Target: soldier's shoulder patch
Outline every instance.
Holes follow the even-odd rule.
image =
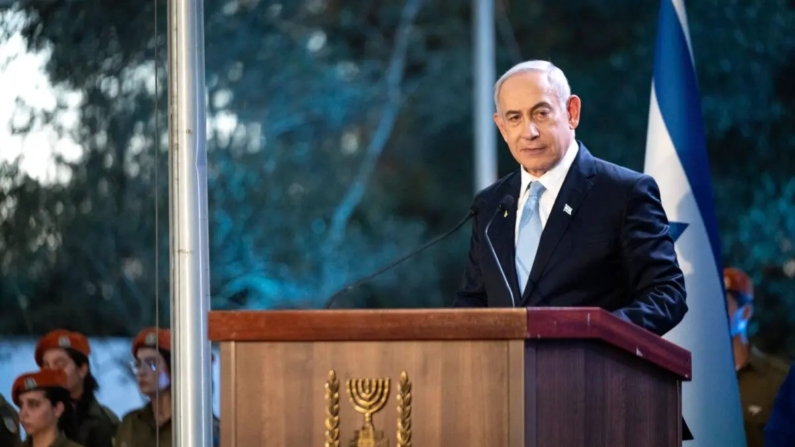
[[[3,420],[5,428],[11,433],[13,434],[17,434],[18,432],[18,428],[16,420],[13,417],[9,416],[3,416]]]

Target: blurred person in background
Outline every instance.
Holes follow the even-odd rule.
[[[98,402],[95,395],[99,388],[99,384],[92,374],[90,369],[89,358],[91,351],[88,339],[82,334],[65,330],[54,330],[43,336],[39,341],[35,350],[35,360],[41,369],[59,369],[65,373],[67,380],[67,387],[75,410],[77,427],[77,442],[85,447],[113,447],[112,441],[119,422],[118,417],[109,409]]]
[[[785,380],[777,393],[770,415],[764,430],[765,436],[765,447],[790,447],[795,446],[795,368],[790,367],[789,372]]]
[[[19,422],[18,415],[14,407],[9,403],[6,400],[2,394],[0,394],[0,422],[3,422],[0,426],[0,447],[10,446],[11,447],[15,447],[19,446],[21,442],[19,428]]]
[[[123,417],[115,438],[115,447],[172,447],[172,388],[171,365],[171,336],[169,330],[151,327],[142,330],[133,341],[132,348],[133,361],[132,366],[140,392],[148,398],[149,402],[144,407],[132,411]],[[213,446],[218,446],[219,422],[213,415]]]
[[[76,433],[75,413],[67,386],[67,376],[62,370],[52,369],[39,370],[41,371],[23,374],[16,379],[12,388],[12,398],[14,402],[20,409],[19,417],[26,434],[26,438],[23,444],[26,447],[81,447],[74,441]]]
[[[748,324],[753,314],[754,288],[750,277],[740,269],[727,267],[724,271],[724,284],[726,292],[726,299],[732,342],[733,355],[736,368],[747,443],[747,447],[764,447],[764,429],[770,415],[774,400],[777,392],[787,374],[788,368],[784,362],[763,353],[751,344],[748,337]]]

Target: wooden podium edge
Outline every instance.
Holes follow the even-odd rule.
[[[334,341],[359,340],[386,341],[396,340],[480,340],[525,339],[527,322],[526,309],[494,309],[407,309],[373,310],[231,311],[210,311],[209,316],[209,338],[213,341]]]
[[[600,308],[545,308],[416,309],[363,310],[296,310],[274,311],[210,311],[208,319],[210,340],[218,342],[231,341],[342,341],[365,340],[373,341],[436,340],[594,339],[599,340],[669,371],[685,381],[691,380],[692,365],[690,352],[629,322],[624,321]]]
[[[597,339],[667,370],[676,375],[684,382],[692,379],[692,359],[689,351],[658,336],[632,323],[623,320],[600,308],[561,308],[545,307],[545,308],[527,308],[527,323],[528,339]]]

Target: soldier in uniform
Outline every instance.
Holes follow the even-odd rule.
[[[747,331],[748,323],[753,314],[753,284],[747,273],[735,268],[725,268],[724,279],[735,366],[737,375],[747,443],[747,447],[764,447],[764,430],[777,392],[785,378],[789,369],[786,363],[763,353],[749,342]]]
[[[42,446],[57,447],[82,447],[73,440],[76,432],[75,415],[67,385],[67,375],[61,370],[54,370],[50,369],[23,374],[15,380],[12,390],[12,398],[14,402],[20,409],[20,422],[26,433],[26,439],[23,444],[24,447]]]
[[[171,341],[170,330],[155,328],[146,328],[137,335],[132,344],[133,361],[132,366],[140,392],[149,398],[149,402],[144,407],[130,412],[122,418],[115,440],[115,447],[172,447],[172,413]],[[219,438],[219,420],[213,416],[213,445],[217,447]]]
[[[21,442],[20,438],[18,414],[12,405],[7,402],[2,394],[0,394],[0,423],[3,423],[0,426],[0,447],[4,447],[8,446],[13,447],[17,447]]]
[[[118,417],[109,409],[98,402],[95,395],[99,388],[99,384],[93,376],[90,369],[89,356],[91,351],[88,339],[80,333],[63,330],[56,330],[47,334],[40,339],[35,350],[35,361],[43,369],[61,369],[67,376],[67,386],[76,412],[77,434],[76,441],[86,447],[112,447],[112,440],[119,423]]]

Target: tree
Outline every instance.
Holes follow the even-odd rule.
[[[242,0],[227,2],[205,1],[207,86],[211,121],[209,137],[210,258],[213,308],[315,307],[342,283],[366,273],[451,225],[471,203],[471,16],[467,2],[404,0],[377,4],[358,0],[312,0],[286,3]],[[16,249],[7,257],[23,266],[49,258],[38,276],[17,267],[14,282],[29,285],[30,309],[39,309],[54,296],[68,297],[83,314],[79,322],[94,333],[129,332],[154,319],[154,294],[160,296],[160,312],[167,316],[168,291],[166,177],[165,2],[158,2],[157,24],[152,2],[21,2],[18,9],[26,18],[23,34],[31,51],[50,50],[47,73],[54,84],[82,95],[79,125],[73,137],[86,149],[83,161],[68,165],[73,179],[66,185],[46,186],[18,177],[8,191],[11,203],[38,193],[41,206],[8,207],[18,228],[35,213],[49,224],[14,232],[30,244],[47,229],[60,243],[39,253]],[[779,252],[775,228],[788,228],[778,204],[794,162],[780,150],[793,142],[792,88],[788,75],[793,67],[793,14],[787,2],[752,0],[741,5],[714,1],[688,4],[688,17],[702,96],[726,264],[743,264],[760,281],[759,295],[780,296],[793,285],[785,270],[790,254]],[[576,2],[506,2],[499,10],[498,74],[521,58],[548,58],[563,68],[584,105],[579,136],[597,156],[640,170],[643,162],[658,2],[587,0]],[[344,306],[446,306],[459,280],[469,234],[465,231],[347,297]],[[10,331],[39,330],[52,321],[46,315],[30,328],[15,317],[7,322]],[[3,277],[0,299],[15,303],[19,295]],[[748,181],[749,173],[767,173],[770,189]],[[500,150],[502,174],[516,167],[507,150]],[[32,114],[37,123],[57,120],[57,112]],[[760,324],[779,309],[757,308]],[[758,210],[777,219],[756,220]],[[60,199],[62,212],[53,211]]]
[[[271,5],[240,4],[238,11],[219,4],[207,9],[207,84],[213,121],[209,138],[213,305],[217,307],[271,307],[286,299],[316,306],[345,280],[369,271],[418,241],[427,228],[420,220],[357,211],[381,153],[389,142],[403,103],[403,76],[420,0],[409,0],[397,13],[373,9],[361,19],[374,22],[387,32],[353,22],[352,8],[324,11],[310,4],[290,10]],[[78,265],[78,274],[65,275],[58,294],[75,296],[87,285],[111,303],[115,318],[101,317],[84,301],[78,304],[94,323],[86,325],[88,331],[103,331],[103,325],[119,327],[126,334],[153,318],[155,290],[160,292],[162,314],[166,316],[165,199],[164,114],[152,114],[155,105],[164,105],[162,69],[155,87],[153,65],[147,58],[163,63],[162,36],[153,37],[152,10],[124,5],[26,3],[28,19],[22,31],[32,51],[54,46],[46,71],[60,88],[83,92],[79,125],[72,136],[84,146],[84,158],[70,167],[74,173],[65,193],[69,203],[90,210],[90,217],[71,212],[58,217],[59,237],[68,241],[56,253],[64,269]],[[325,41],[323,27],[336,28],[353,43]],[[154,222],[154,175],[159,179],[158,222]],[[261,61],[281,57],[288,61],[276,72]],[[51,123],[56,113],[30,116]],[[363,54],[356,56],[346,45],[362,45]],[[155,250],[155,228],[161,238]],[[155,252],[159,257],[159,270],[155,272]],[[377,199],[372,208],[384,208]],[[157,166],[151,155],[160,154]]]

